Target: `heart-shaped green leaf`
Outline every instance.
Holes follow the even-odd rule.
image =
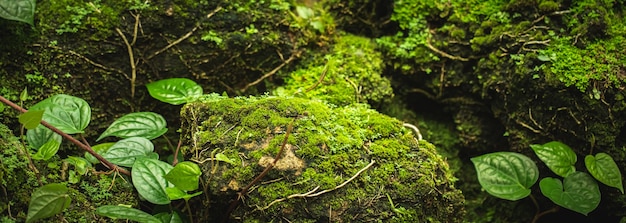
[[[96,208],[96,214],[114,219],[120,219],[129,220],[142,223],[162,223],[158,218],[151,215],[143,211],[134,208],[123,206],[106,205]]]
[[[159,213],[153,216],[161,220],[162,223],[183,223],[183,221],[179,214],[176,212],[169,213],[163,212],[164,213]]]
[[[192,162],[186,161],[177,164],[165,177],[168,181],[175,185],[178,188],[185,191],[192,191],[198,189],[198,184],[199,178],[201,174],[201,171],[198,165]]]
[[[32,27],[34,20],[34,16],[35,10],[36,0],[2,0],[0,3],[0,17],[5,19],[18,21],[30,24]]]
[[[539,173],[536,165],[531,159],[524,155],[511,152],[496,152],[472,158],[471,159],[476,169],[479,182],[484,189],[490,194],[499,198],[515,201],[525,197],[529,195],[531,191],[529,188],[536,183]]]
[[[70,205],[71,199],[67,192],[69,191],[66,186],[62,184],[56,183],[52,183],[43,186],[37,189],[32,193],[28,209],[28,212],[26,221],[27,223],[50,217],[60,213]]]
[[[548,177],[541,180],[539,185],[542,193],[556,204],[568,209],[578,212],[584,215],[586,215],[597,207],[600,202],[601,196],[598,185],[592,177],[583,172],[575,172],[565,177],[563,183],[558,179]]]
[[[570,147],[560,142],[556,141],[552,141],[542,145],[531,145],[531,147],[537,155],[548,167],[552,171],[559,176],[565,177],[572,173],[576,171],[574,164],[575,164],[577,160],[577,156]]]
[[[620,170],[615,162],[611,156],[605,153],[598,153],[595,157],[591,155],[587,155],[585,158],[585,164],[588,170],[594,178],[606,185],[616,188],[620,190],[623,195],[624,192],[621,174]]]
[[[54,139],[50,139],[50,140],[40,147],[37,151],[32,157],[32,159],[39,160],[47,160],[53,157],[57,153],[60,146],[61,142],[57,141]]]
[[[115,164],[126,167],[132,167],[137,157],[144,157],[154,150],[154,146],[150,140],[140,137],[132,137],[130,138],[124,139],[117,142],[109,148],[101,155],[106,159]]]
[[[146,85],[150,95],[154,98],[163,102],[171,104],[176,105],[187,103],[193,100],[197,97],[202,95],[203,91],[202,87],[193,81],[189,79],[185,78],[170,78],[150,83]]]
[[[167,131],[165,119],[161,115],[151,112],[138,112],[125,115],[114,121],[102,134],[96,141],[98,141],[108,136],[116,136],[121,138],[140,137],[146,138],[151,140],[160,136]]]
[[[36,150],[37,150],[52,139],[53,139],[59,142],[62,142],[62,137],[46,127],[42,125],[40,125],[34,129],[28,130],[26,134],[26,138],[29,146],[30,147]]]
[[[153,204],[168,204],[171,202],[166,191],[166,188],[175,186],[170,183],[164,177],[173,167],[167,163],[158,160],[141,157],[136,159],[132,168],[131,175],[133,184],[141,196]]]
[[[68,134],[83,133],[83,131],[89,124],[91,117],[91,111],[90,107],[86,101],[80,98],[68,95],[58,94],[44,100],[31,107],[31,110],[44,110],[43,119],[44,120],[60,130]]]
[[[43,110],[30,110],[26,112],[19,115],[18,120],[26,129],[30,130],[34,129],[38,126],[39,126],[41,120],[42,120],[44,112]]]

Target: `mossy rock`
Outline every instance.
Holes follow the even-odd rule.
[[[184,151],[185,157],[200,164],[203,171],[201,180],[205,195],[203,204],[207,208],[198,208],[196,216],[205,216],[207,222],[227,218],[243,222],[291,221],[296,222],[359,222],[374,221],[397,222],[459,222],[463,216],[463,194],[452,186],[455,180],[443,158],[436,153],[434,146],[426,141],[418,141],[409,129],[405,129],[400,121],[381,114],[362,104],[340,107],[309,99],[269,96],[228,98],[215,95],[210,95],[200,101],[185,105],[182,111],[183,123],[182,133],[188,146]],[[227,208],[244,188],[271,163],[282,146],[285,151],[268,174],[253,185],[243,197],[239,206],[230,213]]]

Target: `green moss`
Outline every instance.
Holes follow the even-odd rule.
[[[285,147],[285,152],[274,168],[247,195],[244,204],[232,214],[243,217],[244,221],[269,221],[283,219],[295,219],[302,221],[328,218],[338,221],[350,219],[354,221],[368,220],[411,221],[458,221],[462,213],[460,209],[462,195],[452,187],[454,179],[444,159],[436,153],[434,146],[424,141],[418,143],[411,131],[403,128],[401,122],[378,113],[361,104],[355,104],[345,107],[336,107],[323,102],[294,97],[280,97],[220,98],[214,95],[201,102],[188,104],[183,108],[184,126],[190,126],[182,131],[191,147],[186,156],[191,160],[210,160],[211,153],[225,153],[230,159],[237,160],[235,164],[207,161],[201,165],[207,187],[205,192],[216,198],[233,195],[247,184],[267,166],[282,145],[287,127],[293,121],[293,129]],[[376,163],[349,183],[336,189],[372,161]],[[325,190],[333,191],[305,199],[297,196],[289,198],[293,194],[316,193]],[[224,201],[212,199],[211,207],[224,207]],[[392,207],[384,194],[393,199],[396,210]],[[435,188],[443,194],[430,193]],[[328,217],[329,209],[333,210],[333,215]],[[420,204],[424,200],[429,200],[429,204]],[[256,136],[243,139],[245,135]],[[374,197],[369,200],[362,197]],[[203,138],[211,134],[215,136]],[[406,212],[400,211],[402,206]]]
[[[557,3],[553,1],[542,1],[539,5],[538,7],[540,11],[544,12],[548,12],[557,11],[559,8],[559,3]]]
[[[550,59],[550,64],[545,67],[546,79],[554,83],[555,81],[563,83],[566,86],[574,86],[582,92],[602,91],[606,88],[621,88],[626,82],[626,77],[622,65],[626,63],[626,57],[620,56],[625,54],[626,45],[624,37],[620,36],[616,36],[610,39],[595,41],[582,48],[570,45],[571,40],[567,39],[560,39],[549,47],[542,51],[541,54]]]
[[[337,105],[341,106],[359,102],[379,103],[392,96],[393,94],[389,81],[385,78],[381,77],[383,66],[381,54],[375,50],[375,45],[370,39],[346,34],[341,34],[335,38],[335,43],[330,53],[313,55],[314,59],[304,64],[302,68],[291,73],[285,81],[286,85],[277,89],[276,94],[285,96],[292,95],[305,98],[316,98]]]

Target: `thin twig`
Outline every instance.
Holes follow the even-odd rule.
[[[239,91],[244,92],[249,88],[259,83],[265,79],[273,75],[277,72],[283,67],[291,62],[295,59],[300,56],[301,51],[296,51],[298,52],[295,52],[286,60],[281,64],[276,67],[272,70],[268,72],[261,77],[254,81],[248,84]]]
[[[79,141],[73,137],[67,134],[43,120],[41,120],[40,123],[49,129],[58,134],[72,143],[78,146],[95,157],[104,165],[108,168],[112,170],[116,170],[123,174],[130,176],[130,172],[129,171],[118,166],[112,163],[93,150],[92,148]],[[10,101],[4,97],[0,96],[0,102],[8,105],[14,109],[19,111],[23,113],[29,111],[25,109]]]
[[[360,175],[363,172],[371,167],[375,162],[373,159],[370,163],[360,170],[354,175],[350,178],[339,185],[334,187],[335,188],[328,189],[314,193],[319,189],[319,185],[310,191],[307,192],[303,194],[294,194],[290,195],[285,198],[276,199],[266,206],[262,208],[258,209],[259,210],[264,210],[279,202],[281,202],[288,199],[295,198],[307,198],[319,196],[326,193],[336,190],[343,187]]]
[[[314,89],[321,83],[322,83],[327,73],[328,69],[328,65],[327,63],[324,67],[324,68],[318,81],[312,86],[307,89],[306,89],[305,93],[310,91]]]
[[[135,98],[134,97],[135,91],[136,71],[136,66],[134,58],[133,51],[131,44],[128,41],[126,37],[119,28],[116,28],[116,30],[123,40],[127,48],[128,53],[130,62],[131,70],[131,81],[130,79],[131,85],[131,97]]]
[[[175,45],[179,44],[179,43],[188,38],[198,29],[200,28],[200,25],[198,24],[190,31],[178,39],[173,42],[169,44],[165,47],[159,50],[151,55],[147,57],[148,60],[154,57],[167,50]],[[219,6],[217,8],[207,15],[207,19],[212,17],[215,13],[219,12],[222,8],[223,7]]]
[[[470,61],[468,60],[470,59],[461,57],[457,56],[454,56],[447,53],[438,49],[431,45],[430,41],[428,40],[427,40],[425,45],[431,50],[447,58],[454,60],[465,61]]]

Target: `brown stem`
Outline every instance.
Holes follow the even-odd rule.
[[[69,135],[65,133],[41,119],[40,123],[49,129],[58,134],[72,143],[78,146],[95,157],[104,165],[109,169],[118,171],[123,174],[130,176],[130,172],[129,171],[118,166],[114,164],[107,160],[99,154],[95,152],[92,148],[86,145]],[[28,111],[0,95],[0,102],[8,105],[14,109],[24,113]]]

